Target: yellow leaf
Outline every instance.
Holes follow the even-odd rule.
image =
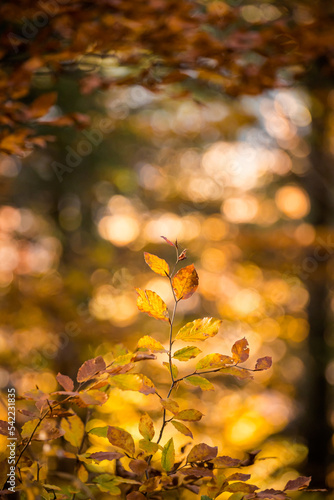
[[[161,399],[159,400],[161,405],[163,406],[163,408],[171,412],[172,413],[177,414],[179,410],[179,406],[177,402],[172,400],[168,398],[169,399]]]
[[[176,339],[182,340],[186,342],[190,342],[203,341],[210,337],[212,337],[217,334],[222,321],[215,318],[207,318],[200,318],[188,323],[183,327],[179,331],[176,336]]]
[[[172,281],[173,290],[177,299],[178,300],[190,298],[196,290],[198,286],[198,277],[197,273],[193,264],[180,269],[178,272],[177,272]]]
[[[168,309],[165,303],[158,294],[152,291],[148,290],[143,291],[142,289],[136,287],[137,295],[138,293],[137,302],[137,306],[140,311],[145,312],[149,315],[157,319],[164,321],[169,321]]]
[[[62,418],[61,423],[61,427],[65,432],[64,437],[69,443],[78,448],[80,447],[84,434],[84,425],[81,419],[75,414],[70,417]]]
[[[200,443],[200,444],[194,446],[188,455],[187,460],[188,463],[192,462],[205,461],[213,459],[217,457],[218,449],[218,447],[211,447],[208,445],[204,443]]]
[[[200,387],[203,391],[209,391],[214,390],[214,387],[212,383],[205,378],[198,375],[193,375],[193,376],[186,377],[184,381],[191,384],[192,385]]]
[[[163,259],[160,258],[155,255],[145,252],[144,251],[144,255],[145,261],[152,270],[153,271],[158,274],[165,277],[170,275],[169,274],[169,270],[170,271],[168,263]]]
[[[189,428],[185,426],[185,425],[180,422],[176,421],[171,421],[172,425],[181,433],[192,438],[193,438],[193,435]]]
[[[174,358],[180,361],[188,361],[188,360],[196,357],[196,356],[202,352],[199,348],[192,346],[188,346],[179,350],[174,353],[173,358]]]
[[[234,360],[231,357],[217,353],[213,353],[206,356],[199,361],[196,365],[196,370],[207,369],[221,368],[224,367],[229,364],[233,364]]]
[[[178,420],[187,421],[198,421],[202,418],[203,414],[199,411],[194,409],[186,409],[188,410],[183,410],[176,414],[174,418]]]
[[[139,431],[142,436],[146,439],[150,441],[153,439],[155,433],[154,426],[153,422],[150,416],[146,413],[145,414],[141,416],[139,424]]]
[[[150,336],[149,335],[145,335],[145,336],[139,339],[137,347],[139,349],[148,349],[154,352],[166,352],[166,350],[161,343]]]
[[[140,374],[121,374],[110,377],[110,384],[115,386],[122,390],[128,390],[137,391],[146,395],[155,393],[155,389],[154,385],[151,380],[144,375]]]

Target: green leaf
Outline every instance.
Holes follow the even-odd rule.
[[[175,452],[173,438],[171,438],[166,444],[162,450],[161,463],[162,468],[167,472],[171,470],[173,467],[175,460]]]
[[[214,500],[212,498],[206,495],[202,495],[201,498],[201,500]]]
[[[193,438],[193,435],[190,429],[180,422],[176,421],[172,420],[174,421],[171,421],[172,425],[181,433],[186,436]]]
[[[207,318],[198,319],[188,323],[182,328],[179,331],[176,336],[176,339],[182,340],[186,342],[190,342],[203,341],[210,337],[212,337],[217,334],[222,321],[214,318]]]
[[[107,438],[107,435],[109,426],[104,426],[102,427],[97,427],[93,428],[88,432],[91,434],[101,437]]]
[[[145,375],[139,374],[122,374],[118,375],[110,377],[110,384],[115,386],[122,390],[128,390],[137,391],[146,395],[155,393],[155,388],[153,383]]]
[[[232,358],[228,356],[216,353],[213,353],[206,356],[199,361],[196,365],[196,370],[207,369],[212,369],[221,368],[229,364],[233,364],[234,362]]]
[[[153,439],[155,433],[154,426],[153,422],[150,416],[146,413],[145,414],[141,416],[139,424],[139,431],[142,436],[146,439],[150,441]]]
[[[200,349],[194,346],[188,346],[179,350],[174,353],[173,358],[174,358],[180,361],[187,361],[190,359],[194,358],[203,351],[200,350]]]
[[[159,444],[149,441],[145,439],[141,439],[138,444],[140,448],[150,454],[153,454],[157,452],[161,447]]]
[[[176,414],[174,418],[178,420],[187,421],[198,421],[202,418],[203,414],[199,411],[194,409],[185,409],[187,410],[183,410]]]
[[[79,448],[81,445],[85,430],[84,425],[81,419],[75,414],[73,416],[64,418],[61,419],[61,427],[65,432],[63,437],[71,444],[75,447]]]
[[[177,414],[179,411],[179,407],[178,403],[168,398],[169,399],[159,399],[160,403],[163,407],[165,409],[169,411],[174,414]]]
[[[122,429],[117,427],[109,426],[107,436],[108,439],[111,444],[120,448],[124,450],[130,454],[130,456],[134,456],[135,448],[134,441],[131,435],[126,431]]]
[[[172,369],[173,377],[175,380],[178,376],[178,368],[173,364],[172,365]],[[168,370],[169,372],[170,370],[170,366],[168,362],[163,362],[163,364]]]
[[[200,387],[203,391],[210,391],[214,390],[214,387],[212,383],[205,378],[201,376],[197,375],[193,375],[184,379],[184,381],[191,384],[192,385]]]

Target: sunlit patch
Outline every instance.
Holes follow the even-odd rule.
[[[214,272],[221,272],[225,268],[227,261],[226,255],[224,253],[221,249],[209,247],[203,250],[201,257],[201,261],[202,265],[206,270]]]
[[[228,232],[228,224],[223,221],[219,216],[209,216],[203,221],[202,228],[202,232],[205,238],[214,241],[220,241],[225,237]]]
[[[169,239],[173,241],[178,238],[182,235],[183,226],[182,219],[176,215],[168,212],[169,213],[164,213],[152,214],[151,220],[147,222],[144,228],[144,235],[147,240],[153,242],[162,242],[161,235],[166,235],[167,233]]]
[[[133,216],[127,215],[118,215],[107,216],[101,219],[98,225],[99,232],[101,236],[109,241],[116,246],[120,247],[125,246],[129,244],[135,240],[138,236],[140,232],[140,226],[137,220]]]
[[[116,295],[114,289],[109,285],[102,285],[96,290],[92,299],[90,302],[89,308],[92,314],[97,318],[101,320],[108,320],[122,327],[132,324],[138,313],[137,306],[136,308],[135,294],[125,293]]]
[[[231,306],[237,314],[239,314],[243,316],[251,313],[258,309],[261,305],[262,301],[260,294],[255,290],[245,289],[240,291],[234,296],[230,302]]]
[[[302,223],[296,228],[295,233],[295,237],[299,244],[306,246],[310,245],[314,240],[316,235],[316,231],[312,225],[306,223]]]
[[[297,186],[292,185],[288,186],[285,186],[279,189],[276,193],[275,200],[278,208],[287,216],[292,219],[299,219],[306,216],[310,210],[310,201],[308,196],[306,192],[301,188]]]
[[[257,199],[253,196],[248,195],[248,196],[229,198],[224,202],[222,206],[222,210],[227,219],[232,222],[237,223],[245,223],[250,222],[254,219],[258,212],[259,206]]]

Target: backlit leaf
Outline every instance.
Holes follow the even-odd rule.
[[[111,444],[120,448],[124,450],[132,456],[134,455],[135,449],[134,441],[131,435],[126,431],[122,429],[117,427],[109,426],[107,434],[108,439]]]
[[[167,243],[175,248],[177,248],[176,244],[173,243],[168,239],[164,236],[161,236],[161,238],[163,238],[166,242]]]
[[[248,341],[244,338],[235,342],[235,343],[232,347],[232,349],[233,359],[235,363],[241,363],[247,360],[249,356],[249,350]]]
[[[187,457],[187,462],[200,462],[209,460],[214,459],[217,455],[218,451],[218,447],[211,447],[208,445],[204,443],[200,443],[200,444],[194,446],[191,450]]]
[[[306,488],[310,483],[312,477],[301,476],[294,480],[289,480],[284,488],[284,491],[295,491]]]
[[[183,410],[176,414],[174,418],[178,420],[187,421],[198,421],[202,418],[203,414],[198,410],[194,409],[186,409],[188,410]]]
[[[153,271],[158,274],[165,277],[168,276],[170,271],[168,263],[163,259],[162,259],[155,255],[151,254],[147,252],[144,252],[144,255],[145,261],[152,270]]]
[[[193,438],[193,435],[190,429],[183,424],[183,423],[173,420],[171,423],[179,432],[186,436]]]
[[[172,370],[173,378],[176,379],[178,375],[178,369],[175,364],[172,364]],[[169,362],[163,362],[163,364],[168,370],[169,371],[170,371],[170,367]]]
[[[255,370],[260,371],[269,369],[272,365],[272,358],[268,356],[266,356],[258,359],[255,366]]]
[[[195,292],[198,286],[198,276],[195,268],[193,264],[180,269],[173,278],[172,283],[173,289],[177,300],[186,299],[190,298]]]
[[[167,472],[171,470],[173,467],[175,460],[175,452],[173,438],[171,438],[166,444],[163,448],[162,452],[161,461],[161,465],[163,469]]]
[[[146,413],[140,417],[139,426],[139,431],[142,436],[146,439],[150,441],[153,439],[155,433],[154,426],[153,422],[150,416]]]
[[[137,300],[137,306],[140,311],[145,312],[149,315],[157,319],[164,321],[169,321],[168,309],[165,303],[158,294],[153,291],[149,290],[144,291],[139,288],[135,288],[138,295]]]
[[[174,414],[178,413],[179,409],[179,407],[178,403],[168,398],[169,399],[159,399],[160,403],[163,407],[165,409],[169,411]]]
[[[144,375],[140,374],[119,374],[121,375],[116,375],[110,378],[110,384],[115,386],[122,390],[126,390],[137,391],[146,395],[155,393],[155,388],[151,380]]]
[[[149,349],[150,351],[157,352],[166,352],[166,350],[161,343],[150,336],[149,335],[145,335],[145,336],[139,339],[137,346],[138,349]]]
[[[196,370],[221,368],[227,365],[232,364],[233,364],[233,360],[231,357],[217,353],[213,353],[206,356],[199,361],[196,365]]]
[[[210,391],[214,390],[214,386],[213,385],[210,381],[203,377],[198,375],[193,375],[184,379],[185,383],[190,383],[191,385],[200,387],[203,391]]]
[[[176,351],[172,357],[180,361],[187,361],[190,359],[194,358],[203,351],[200,350],[200,349],[194,346],[188,346],[186,347]]]
[[[140,439],[142,440],[139,440],[138,444],[140,448],[150,454],[153,454],[157,452],[161,447],[159,444],[149,441],[145,439]]]
[[[232,366],[232,367],[223,368],[221,371],[222,374],[231,375],[241,380],[248,379],[253,379],[253,376],[250,371],[247,370],[242,368]]]
[[[74,446],[78,448],[80,447],[84,434],[85,430],[84,429],[84,425],[81,419],[75,414],[72,417],[62,418],[61,423],[61,427],[64,431],[64,438]]]
[[[224,468],[237,467],[240,465],[241,461],[242,460],[232,458],[228,456],[219,456],[213,460],[214,466],[217,468]]]
[[[98,373],[99,372],[105,370],[106,366],[106,365],[102,356],[98,356],[98,357],[85,361],[81,367],[79,369],[77,375],[77,381],[80,383],[88,380]]]
[[[176,336],[176,339],[182,340],[186,342],[190,342],[203,341],[210,337],[212,337],[217,334],[222,321],[215,318],[207,318],[200,318],[188,323],[183,327],[179,331]]]
[[[100,437],[104,437],[107,438],[108,426],[105,426],[101,427],[97,427],[93,428],[87,432]]]

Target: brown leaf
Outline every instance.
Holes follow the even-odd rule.
[[[255,366],[255,370],[260,371],[269,369],[272,365],[272,358],[268,356],[266,356],[258,359]]]
[[[49,110],[52,105],[54,105],[57,99],[57,92],[44,93],[33,101],[29,108],[28,115],[29,113],[29,118],[36,119],[41,117],[45,115]]]
[[[163,238],[166,242],[167,243],[172,246],[176,248],[177,248],[175,244],[173,243],[168,239],[164,236],[161,236],[161,238]]]
[[[149,467],[148,463],[144,460],[136,459],[137,460],[132,460],[129,462],[129,466],[132,471],[138,475],[141,476]]]
[[[284,491],[295,491],[307,488],[309,485],[312,478],[312,477],[301,476],[297,478],[298,479],[288,481],[285,487],[284,486]]]
[[[237,482],[230,484],[224,488],[224,491],[232,492],[232,493],[236,492],[247,493],[253,493],[257,490],[260,489],[255,485],[254,485],[242,482]]]
[[[110,461],[118,459],[123,457],[125,455],[124,454],[117,452],[96,452],[92,454],[87,458],[93,459],[97,461],[101,461],[106,460]]]
[[[134,455],[135,450],[135,446],[134,441],[131,435],[126,431],[122,429],[117,427],[109,426],[108,428],[107,437],[109,441],[112,445],[116,446],[124,450],[132,456]]]
[[[180,269],[173,278],[172,283],[173,289],[177,300],[186,299],[190,298],[194,294],[197,289],[199,280],[196,270],[193,264]]]
[[[106,365],[102,356],[98,356],[98,357],[85,361],[81,367],[79,369],[77,375],[77,381],[80,383],[88,380],[98,373],[98,372],[102,371],[106,369]]]
[[[250,479],[251,477],[251,475],[249,474],[240,473],[236,473],[229,476],[225,479],[228,481],[246,481]]]
[[[74,385],[73,380],[69,377],[60,373],[58,373],[56,377],[56,378],[58,382],[65,390],[66,391],[73,391],[74,387]]]
[[[211,447],[208,445],[204,443],[200,443],[200,444],[194,446],[190,452],[187,457],[187,462],[192,462],[205,461],[213,459],[217,456],[218,451],[218,447]]]
[[[249,356],[249,347],[246,338],[243,338],[243,339],[236,341],[232,348],[233,360],[234,358],[235,363],[241,363],[247,360]]]
[[[219,456],[213,460],[213,462],[216,468],[224,468],[237,467],[239,466],[241,462],[239,459],[235,459],[228,456]]]
[[[142,436],[146,439],[150,441],[153,439],[155,433],[154,426],[153,422],[150,416],[146,413],[140,417],[139,427],[139,431]]]
[[[181,468],[180,473],[187,476],[204,477],[213,477],[213,472],[210,470],[206,468],[191,467],[193,468],[182,469]]]
[[[285,493],[280,490],[270,489],[266,489],[256,493],[256,498],[268,499],[279,500],[285,500],[287,496]]]
[[[141,493],[138,491],[134,491],[126,495],[126,500],[146,500],[146,496]]]

